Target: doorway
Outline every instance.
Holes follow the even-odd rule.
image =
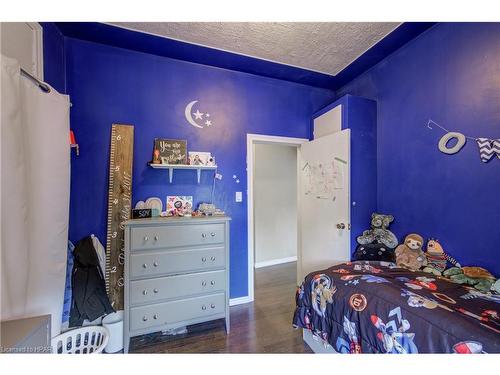
[[[248,134],[247,139],[248,222],[248,302],[254,301],[254,276],[255,268],[260,268],[297,261],[298,246],[298,147],[309,140],[307,139]]]

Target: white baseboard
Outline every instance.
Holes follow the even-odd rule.
[[[250,296],[245,296],[243,297],[233,298],[229,300],[229,305],[232,306],[248,303],[253,302],[253,299],[250,298]]]
[[[293,257],[289,257],[278,259],[269,260],[269,261],[256,262],[254,266],[256,268],[261,268],[269,266],[293,262],[297,261],[297,256],[291,256]]]

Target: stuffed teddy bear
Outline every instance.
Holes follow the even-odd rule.
[[[427,244],[425,255],[426,256],[427,264],[423,270],[424,272],[431,273],[435,275],[440,276],[446,268],[448,261],[456,267],[460,267],[460,264],[452,257],[445,253],[442,247],[436,239],[430,239]]]
[[[386,247],[390,249],[394,249],[398,245],[398,241],[396,237],[392,232],[388,230],[389,225],[394,219],[393,215],[388,215],[376,213],[373,213],[371,220],[371,230],[365,230],[362,235],[357,237],[357,242],[361,245],[374,244],[372,243],[382,244]]]
[[[395,251],[396,259],[396,263],[398,267],[403,267],[408,268],[412,270],[418,270],[423,266],[427,265],[427,261],[425,255],[422,250],[423,239],[420,235],[416,234],[410,234],[405,237],[404,244],[400,244]]]

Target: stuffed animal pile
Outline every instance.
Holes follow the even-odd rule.
[[[434,239],[430,239],[427,244],[425,253],[421,250],[424,242],[422,237],[417,234],[411,234],[405,237],[404,244],[399,245],[396,249],[395,253],[397,266],[407,268],[415,271],[420,270],[438,276],[443,276],[456,283],[469,285],[482,292],[488,292],[492,291],[498,293],[499,283],[492,274],[483,268],[479,267],[463,267],[452,257],[445,253],[440,243]],[[449,263],[454,267],[446,269]]]
[[[377,213],[373,213],[371,219],[371,229],[364,231],[357,239],[358,245],[353,256],[354,260],[395,261],[397,266],[416,271],[421,270],[439,277],[445,277],[454,282],[469,285],[482,292],[500,293],[500,279],[496,279],[490,272],[480,267],[463,267],[452,257],[446,253],[440,243],[435,239],[429,239],[424,253],[424,238],[418,234],[413,233],[406,236],[403,244],[398,244],[397,238],[388,228],[394,220],[394,216]],[[451,268],[447,269],[449,263]]]

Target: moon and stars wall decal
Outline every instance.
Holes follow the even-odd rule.
[[[196,103],[198,103],[198,99],[193,101],[189,102],[185,108],[185,117],[189,124],[194,127],[201,129],[212,126],[212,121],[210,118],[210,113],[206,112],[202,112],[198,109],[193,113],[193,108]]]

